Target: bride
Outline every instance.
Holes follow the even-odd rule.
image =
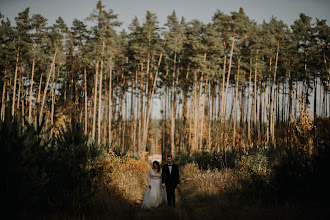
[[[161,184],[162,178],[161,170],[158,161],[154,161],[152,166],[153,167],[148,170],[148,176],[147,174],[148,180],[148,184],[144,197],[142,204],[142,208],[155,208],[159,206],[161,204],[166,202],[167,201],[166,196],[166,192],[165,188],[163,188]]]

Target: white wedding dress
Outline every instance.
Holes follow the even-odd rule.
[[[144,197],[142,204],[142,208],[155,208],[159,206],[161,204],[167,202],[166,193],[166,189],[162,187],[161,180],[162,182],[162,176],[161,172],[154,173],[154,172],[151,167],[148,171],[148,184]],[[151,188],[149,188],[149,185],[151,185]]]

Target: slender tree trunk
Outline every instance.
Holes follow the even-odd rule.
[[[188,112],[188,117],[189,121],[188,122],[189,126],[188,143],[188,150],[189,156],[194,149],[193,148],[194,144],[192,142],[193,124],[192,126],[194,108],[193,103],[193,101],[194,97],[192,92],[190,99],[188,99],[188,105],[190,106]],[[194,81],[192,91],[195,91],[195,83]]]
[[[1,121],[4,121],[5,115],[5,101],[6,85],[7,81],[4,81],[2,93],[2,97],[1,101],[2,99],[1,105],[2,103],[1,108]],[[5,72],[5,77],[6,75],[6,70]]]
[[[32,101],[33,87],[34,79],[33,81],[34,77],[35,65],[36,49],[36,40],[34,43],[34,48],[33,59],[32,66],[31,79],[30,84],[29,101],[29,112],[28,119],[29,123],[31,123],[32,111]]]
[[[121,139],[120,142],[119,146],[121,146],[121,152],[124,153],[125,148],[124,144],[123,139],[120,138],[122,137],[124,132],[123,129],[124,131],[123,122],[123,106],[124,108],[123,103],[124,96],[123,89],[123,82],[120,89],[120,97],[119,114],[119,121],[118,119],[119,127],[119,136],[117,136]]]
[[[275,108],[274,110],[275,106],[275,89],[276,83],[275,85],[276,80],[277,66],[278,61],[279,47],[279,42],[278,40],[277,49],[276,58],[274,72],[273,84],[272,91],[272,101],[271,118],[271,138],[272,144],[276,145],[275,144],[275,135],[274,137],[275,129]]]
[[[97,58],[95,70],[94,93],[93,110],[93,117],[92,134],[92,139],[95,139],[95,135],[96,121],[97,104],[97,97],[98,79],[99,63],[98,59]]]
[[[247,116],[248,130],[248,144],[250,147],[251,143],[251,95],[252,79],[252,53],[251,51],[250,64],[249,80],[248,97],[248,112]],[[257,68],[256,65],[255,68]]]
[[[54,136],[53,135],[54,129],[54,114],[55,98],[55,86],[54,82],[55,78],[55,73],[56,71],[54,67],[54,70],[52,71],[54,71],[51,84],[51,101],[52,99],[51,108],[51,130],[50,137]]]
[[[171,152],[172,156],[174,156],[175,150],[175,116],[176,102],[175,95],[176,97],[175,90],[175,72],[176,58],[177,54],[176,53],[174,54],[173,65],[172,83],[171,101]]]
[[[53,58],[52,64],[50,70],[49,74],[47,78],[46,84],[44,90],[43,96],[40,109],[39,122],[41,122],[43,115],[43,108],[45,103],[48,87],[51,75],[52,75],[53,69],[54,67],[55,69],[55,62],[57,53],[57,49],[56,47],[55,52]]]
[[[266,81],[264,85],[263,84],[264,92],[263,91],[264,99],[265,110],[266,118],[266,136],[265,147],[268,146],[268,131],[269,133],[268,127],[269,129],[268,124],[268,107],[267,100],[266,87],[266,83],[267,85]]]
[[[20,48],[17,49],[16,65],[15,69],[14,84],[13,92],[12,105],[12,113],[11,111],[12,116],[14,116],[15,110],[15,105],[16,91],[17,75],[18,70],[18,66],[19,58]]]
[[[262,95],[262,89],[263,83],[264,82],[260,81],[259,90],[260,91],[259,94],[260,94],[259,97],[259,123],[257,127],[258,136],[258,140],[262,141],[262,137],[261,132],[263,128],[262,118],[263,114],[263,106],[262,97],[261,93]]]
[[[266,133],[266,146],[268,146],[269,142],[269,137],[271,132],[270,129],[271,128],[270,123],[271,125],[270,119],[271,121],[270,106],[271,101],[270,92],[271,86],[270,82],[271,76],[270,77],[271,72],[271,68],[272,58],[270,58],[270,64],[268,83],[268,87],[267,102],[264,103],[268,103],[266,105],[266,113],[267,115],[266,120],[267,118],[266,122],[267,126]]]
[[[42,78],[43,74],[44,73],[41,73],[39,83],[38,89],[37,102],[38,106],[40,104],[41,94],[42,80],[43,76]]]
[[[17,95],[18,96],[17,99],[17,109],[18,111],[20,107],[21,97],[21,93],[22,81],[23,67],[23,63],[21,59],[21,64],[19,76],[18,90]]]
[[[187,70],[186,76],[186,80],[187,81],[183,82],[183,102],[182,106],[183,124],[182,128],[183,126],[182,134],[181,134],[183,137],[183,145],[186,150],[187,148],[187,144],[188,136],[186,135],[189,135],[187,131],[187,118],[189,113],[188,112],[188,94],[187,83],[186,83],[188,80],[188,71],[190,70]]]
[[[143,61],[141,64],[141,71],[140,88],[140,106],[139,123],[139,130],[138,135],[139,139],[138,144],[138,151],[140,156],[141,156],[142,142],[142,130],[143,112],[143,94],[144,78]]]
[[[99,88],[99,95],[98,114],[98,144],[102,143],[101,142],[101,116],[102,98],[102,89],[103,85],[102,84],[103,72],[104,54],[105,42],[103,41],[102,45],[102,49],[101,66],[100,71]]]
[[[314,76],[314,123],[316,123],[316,116],[317,118],[316,109],[316,105],[317,101],[316,103],[317,99],[317,82],[316,82],[317,80],[315,74]]]
[[[302,101],[303,105],[302,107],[303,109],[307,109],[308,105],[307,107],[308,103],[307,104],[308,100],[308,86],[309,86],[307,82],[307,54],[305,51],[304,56],[305,54],[304,65],[304,75],[305,75],[304,79],[304,83],[302,91]],[[308,80],[309,82],[309,79]]]
[[[208,99],[208,109],[209,107],[208,116],[209,116],[208,119],[209,124],[208,125],[209,129],[208,133],[209,137],[208,142],[208,151],[210,152],[212,148],[211,132],[212,128],[211,130],[212,123],[211,125],[213,118],[212,119],[213,109],[213,103],[214,103],[212,99],[212,115],[211,112],[211,87],[210,89],[211,85],[209,80],[208,89],[209,94]]]
[[[254,82],[254,136],[254,142],[257,135],[257,85],[258,87],[257,82],[258,66],[257,68],[258,61],[258,57],[259,49],[257,49],[257,51],[255,61]],[[261,125],[262,121],[260,119],[259,123],[261,127]],[[261,88],[260,89],[261,91]],[[260,110],[261,112],[261,109]]]
[[[289,132],[288,139],[287,143],[290,148],[291,146],[291,127],[292,117],[293,95],[293,86],[291,74],[291,66],[288,73],[289,81],[289,113],[288,126],[289,126],[288,130]]]
[[[203,140],[204,126],[205,110],[205,103],[206,95],[205,93],[204,97],[202,93],[200,93],[199,99],[200,101],[203,97],[202,109],[202,113],[199,115],[202,117],[199,117],[201,121],[200,134],[200,148],[202,151],[204,147],[203,146]],[[206,94],[206,87],[208,83],[207,81],[204,86],[204,91]],[[201,81],[201,87],[199,88],[203,88],[203,78]]]
[[[227,98],[229,86],[230,72],[231,74],[232,61],[234,45],[235,39],[235,29],[234,32],[232,39],[231,51],[229,65],[227,79],[226,88],[224,104],[224,109],[225,111],[223,113],[223,118],[225,121],[226,115],[226,110],[227,102]]]
[[[104,73],[105,80],[104,78],[105,83],[104,90],[105,96],[104,94],[103,111],[102,126],[103,126],[102,143],[103,144],[106,146],[108,142],[107,139],[108,135],[107,131],[108,123],[109,107],[108,109],[109,103],[109,98],[108,89],[106,83],[107,79],[107,75],[105,74]]]
[[[109,103],[108,101],[109,108],[108,106],[109,110],[109,123],[108,125],[109,129],[108,134],[109,148],[110,150],[114,150],[112,148],[112,122],[111,124],[112,120],[112,66],[110,62],[110,68],[109,73],[110,71],[109,75],[110,73],[109,82],[109,93],[108,91],[109,97]]]
[[[298,88],[299,84],[298,75],[298,70],[297,68],[296,77],[296,84],[295,93],[296,97],[295,102],[294,117],[295,119],[296,117],[296,116],[298,109],[297,111],[298,107]]]
[[[225,99],[225,79],[226,67],[227,55],[225,54],[224,58],[224,62],[222,78],[223,79],[222,82],[222,91],[221,96],[222,94],[221,105],[221,114],[219,118],[220,118],[220,123],[222,124],[224,122],[223,119],[225,120],[224,116],[222,115],[226,112]],[[222,133],[221,137],[223,135]]]
[[[237,76],[235,77],[236,79],[236,83],[235,94],[235,98],[234,117],[233,134],[233,149],[235,149],[235,145],[236,139],[235,141],[236,135],[236,129],[237,113],[237,107],[238,91],[238,86],[240,66],[240,57],[238,61]]]
[[[198,116],[199,107],[198,105],[197,88],[198,83],[197,80],[197,72],[195,69],[194,74],[194,80],[195,84],[194,95],[194,115],[195,135],[194,134],[195,140],[195,150],[197,153],[198,149],[198,129],[199,125]]]
[[[133,149],[134,155],[135,155],[137,151],[136,150],[136,134],[137,130],[136,132],[137,124],[136,120],[137,118],[137,95],[135,95],[134,98],[134,113],[133,118],[134,122],[133,131]],[[137,88],[138,71],[138,68],[136,71],[135,84],[134,88],[134,92],[136,92]]]
[[[164,90],[163,101],[163,129],[162,136],[163,134],[162,141],[162,158],[165,159],[165,157],[164,153],[166,149],[165,150],[166,146],[166,141],[165,143],[166,135],[166,92],[167,86],[165,85],[167,85],[166,81],[167,77],[167,75],[166,73],[165,80]]]
[[[84,122],[85,127],[84,134],[87,135],[88,131],[88,102],[87,97],[88,99],[87,86],[87,74],[86,65],[84,62],[84,98],[85,104],[84,102],[85,106],[84,104],[85,110],[84,108],[85,112],[85,116],[84,120],[85,124]]]

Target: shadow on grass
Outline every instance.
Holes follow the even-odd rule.
[[[185,213],[189,213],[188,219],[250,219],[330,219],[329,205],[329,201],[321,200],[317,198],[306,198],[302,200],[293,199],[291,200],[283,200],[272,192],[262,192],[258,193],[249,191],[236,190],[227,192],[221,192],[214,195],[196,194],[193,189],[184,189],[183,187],[181,194],[182,198],[182,207],[185,211]]]

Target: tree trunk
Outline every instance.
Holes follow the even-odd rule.
[[[238,86],[240,66],[240,57],[238,60],[238,66],[236,79],[235,94],[235,98],[234,117],[233,134],[233,149],[235,149],[235,145],[236,139],[235,141],[236,135],[236,129],[237,113],[237,107],[238,91]]]
[[[21,64],[19,76],[19,82],[17,96],[18,94],[17,101],[17,109],[18,111],[20,107],[21,97],[21,88],[23,83],[22,82],[23,67],[23,63],[21,59]]]
[[[133,129],[133,149],[134,155],[135,155],[137,151],[136,150],[136,134],[137,130],[136,132],[137,124],[136,120],[137,118],[137,95],[134,95],[134,111],[133,118],[134,122]],[[138,68],[136,71],[135,83],[134,88],[134,92],[136,92],[137,88],[138,71]]]
[[[274,137],[275,129],[275,108],[274,110],[275,104],[275,89],[276,83],[275,85],[276,80],[277,66],[278,61],[279,47],[279,42],[278,40],[277,49],[276,58],[274,72],[273,84],[272,91],[272,101],[271,118],[271,127],[272,125],[271,132],[271,138],[272,144],[276,145],[275,144],[275,135]]]
[[[51,103],[51,130],[50,137],[54,136],[53,135],[54,129],[54,113],[55,97],[55,86],[54,82],[55,78],[55,73],[56,71],[54,67],[54,70],[52,71],[54,71],[52,79],[51,88],[51,98],[52,102]]]
[[[231,70],[232,62],[233,53],[235,38],[235,29],[234,31],[234,35],[233,33],[232,41],[230,57],[228,72],[227,79],[226,88],[224,104],[223,120],[225,120],[226,116],[226,110],[227,102],[227,98],[229,86],[229,82]]]
[[[208,99],[208,109],[209,107],[208,116],[209,116],[208,119],[209,124],[208,125],[209,129],[208,134],[209,135],[208,140],[208,151],[210,152],[212,147],[211,132],[212,131],[211,126],[212,120],[215,120],[212,118],[213,110],[213,104],[214,102],[212,98],[212,109],[211,106],[211,87],[210,89],[211,85],[209,80],[208,89],[209,94]],[[211,112],[211,108],[212,110],[212,115]]]
[[[289,81],[289,117],[287,125],[288,123],[288,129],[289,133],[287,139],[287,143],[290,148],[291,146],[291,129],[292,113],[292,107],[293,97],[292,99],[293,95],[293,86],[291,74],[291,66],[288,73]]]
[[[197,153],[198,149],[198,129],[199,125],[198,114],[199,108],[198,104],[198,100],[199,100],[197,96],[197,84],[198,86],[197,77],[197,72],[195,69],[194,74],[194,80],[195,84],[194,95],[194,115],[195,135],[195,150]]]
[[[84,134],[87,135],[88,131],[88,99],[87,101],[88,96],[87,89],[87,74],[86,65],[84,62],[84,98],[85,104],[84,102],[85,106],[84,104],[85,110],[84,108],[85,112],[85,116],[84,123],[85,121],[84,125],[86,126],[84,126],[85,130],[84,129]]]
[[[139,123],[139,127],[138,138],[139,136],[138,143],[138,151],[140,156],[141,156],[142,142],[142,132],[143,110],[143,94],[144,78],[143,61],[141,64],[141,71],[140,88],[140,106]]]
[[[171,101],[171,152],[172,156],[174,156],[175,150],[175,118],[176,100],[175,95],[176,97],[175,90],[175,74],[176,56],[177,56],[175,52],[174,57],[173,66],[172,83]]]
[[[112,119],[112,66],[110,62],[110,68],[109,73],[110,71],[109,75],[110,73],[109,82],[109,93],[108,91],[109,97],[109,104],[108,102],[109,108],[108,106],[109,110],[109,126],[108,124],[109,128],[108,135],[109,146],[109,150],[113,150],[111,144],[112,146],[112,134],[111,136],[112,128],[112,123],[111,125]]]
[[[162,159],[165,159],[165,153],[167,154],[165,147],[166,149],[166,141],[165,143],[166,135],[166,93],[167,85],[166,81],[167,79],[167,75],[166,73],[165,80],[164,90],[163,101],[163,113],[162,136],[163,136],[162,139]]]
[[[31,123],[32,111],[32,100],[33,86],[34,80],[33,82],[34,76],[35,65],[36,49],[36,40],[34,43],[34,48],[33,59],[32,66],[31,79],[30,84],[29,101],[29,112],[28,119],[29,123]]]
[[[98,144],[102,143],[101,142],[101,116],[102,98],[102,90],[103,84],[102,86],[103,70],[104,56],[104,52],[105,42],[103,41],[102,45],[102,49],[101,66],[100,71],[99,88],[99,95],[98,118]]]
[[[0,118],[3,122],[4,121],[5,115],[5,101],[6,85],[7,81],[4,81],[2,95],[2,99],[0,100],[2,100],[1,104],[2,102],[1,109],[1,118]],[[5,72],[5,77],[6,75],[6,70]]]
[[[266,105],[266,115],[267,113],[266,122],[267,126],[266,133],[266,146],[268,146],[269,142],[269,138],[271,131],[270,132],[271,125],[270,127],[271,121],[270,123],[271,118],[270,109],[271,98],[270,94],[271,84],[270,82],[271,76],[270,77],[271,72],[271,68],[272,58],[270,58],[270,64],[268,83],[268,87],[267,102],[264,103],[268,103]],[[265,96],[265,100],[266,102],[266,98]]]
[[[224,122],[223,119],[225,120],[225,118],[223,118],[223,115],[226,111],[226,107],[224,103],[225,99],[225,79],[226,65],[227,57],[225,53],[224,60],[223,70],[222,79],[223,79],[222,82],[222,90],[221,97],[222,95],[221,104],[221,114],[219,118],[220,118],[220,124],[222,124]],[[221,137],[223,134],[222,132]]]
[[[188,90],[186,81],[187,83],[188,81],[188,71],[190,70],[187,70],[186,79],[187,80],[183,82],[183,99],[182,110],[183,120],[182,131],[181,135],[183,136],[183,145],[186,149],[187,147],[187,142],[188,138],[187,133],[188,135],[187,128],[187,118],[189,113],[188,112]]]
[[[93,110],[93,117],[92,134],[92,139],[95,139],[95,135],[96,121],[97,104],[97,97],[98,79],[99,63],[98,58],[97,58],[95,70],[95,77],[94,81],[95,79],[94,86],[94,93]]]
[[[16,65],[15,69],[14,84],[13,91],[12,106],[12,113],[11,111],[12,116],[14,116],[15,110],[15,105],[16,91],[17,75],[18,70],[18,66],[19,58],[20,48],[18,48],[17,52]]]
[[[107,145],[107,139],[108,135],[107,131],[108,125],[109,107],[109,96],[108,89],[106,84],[107,80],[107,76],[105,73],[104,78],[105,83],[104,90],[104,94],[103,110],[102,127],[103,125],[102,141],[102,145],[103,143],[106,147]]]
[[[201,118],[199,116],[198,119],[199,117],[201,121],[200,136],[200,149],[203,150],[203,140],[204,126],[205,110],[205,103],[206,95],[205,93],[204,98],[202,93],[201,91],[199,98],[200,101],[203,97],[202,109]],[[204,86],[204,92],[206,92],[206,88],[208,83],[207,80]],[[203,84],[203,78],[202,76],[201,85],[201,90],[202,92]]]
[[[253,133],[254,141],[253,139],[254,143],[257,135],[257,85],[258,87],[257,82],[257,77],[258,69],[256,65],[254,73],[255,76],[254,77],[254,135]],[[257,66],[258,53],[259,50],[257,50],[256,60],[256,64]],[[261,120],[259,123],[261,124]]]
[[[251,51],[250,64],[249,80],[248,97],[248,112],[247,116],[248,130],[248,144],[250,147],[251,143],[251,95],[252,79],[252,53]],[[257,68],[256,65],[255,68]]]
[[[39,124],[42,120],[43,114],[43,108],[45,103],[48,87],[51,75],[52,75],[53,69],[54,67],[55,69],[55,62],[57,53],[57,49],[56,47],[55,52],[53,58],[52,64],[50,70],[49,74],[47,78],[46,84],[44,90],[43,96],[40,109],[39,122]]]

